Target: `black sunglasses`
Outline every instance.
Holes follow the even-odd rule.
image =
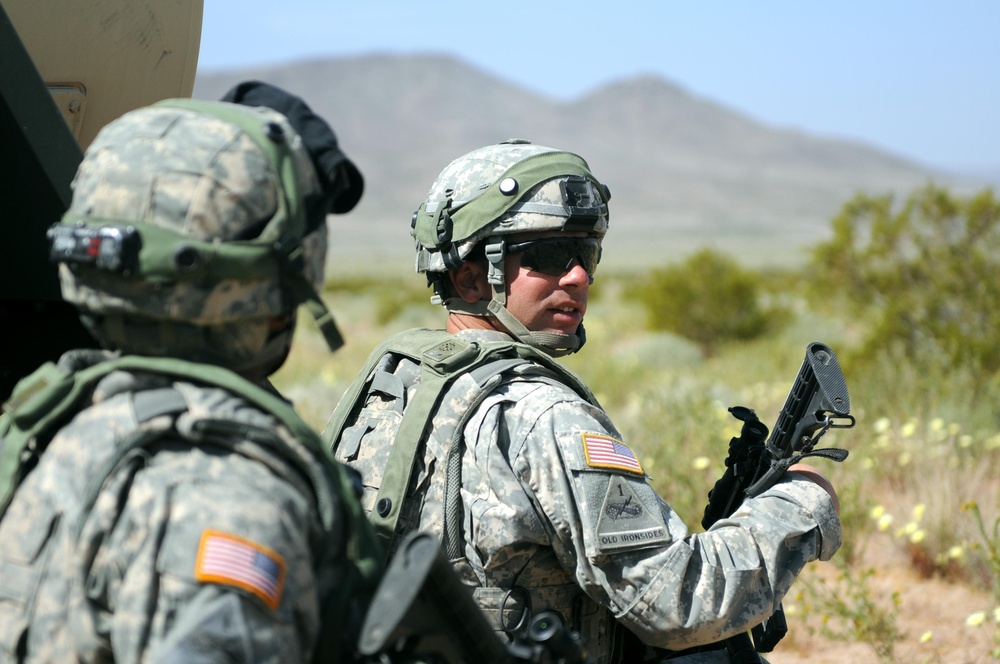
[[[601,247],[599,239],[586,237],[554,237],[509,244],[505,248],[508,253],[521,253],[520,263],[523,267],[552,276],[560,276],[571,269],[573,261],[577,260],[588,274],[593,276],[601,257]]]

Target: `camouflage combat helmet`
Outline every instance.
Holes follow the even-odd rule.
[[[584,232],[600,241],[607,231],[609,190],[594,177],[585,161],[578,155],[515,139],[474,150],[451,162],[440,174],[432,186],[425,201],[413,215],[411,226],[417,249],[416,270],[425,274],[436,292],[432,300],[452,310],[474,315],[495,317],[519,340],[556,356],[574,352],[582,346],[585,338],[582,323],[576,335],[529,331],[506,308],[506,288],[504,278],[504,259],[509,236],[540,231]],[[449,297],[447,270],[460,266],[480,246],[484,251],[493,292],[491,302],[469,303],[458,297]]]
[[[88,149],[74,179],[72,203],[61,221],[49,230],[52,260],[58,261],[63,297],[78,307],[84,321],[105,347],[138,354],[165,355],[218,364],[237,370],[269,373],[281,365],[288,351],[298,304],[309,305],[333,349],[343,341],[317,294],[322,284],[326,245],[326,224],[307,212],[320,190],[315,170],[299,136],[283,115],[271,110],[228,103],[176,99],[133,111],[106,126]]]

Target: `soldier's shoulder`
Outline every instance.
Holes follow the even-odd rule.
[[[171,385],[182,396],[187,406],[188,417],[195,419],[209,419],[219,421],[227,421],[268,428],[277,426],[276,417],[260,406],[248,400],[244,397],[224,387],[201,384],[185,380],[176,380]]]

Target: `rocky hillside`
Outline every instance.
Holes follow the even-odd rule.
[[[580,153],[612,191],[612,228],[605,255],[607,263],[645,267],[676,258],[704,245],[741,255],[748,263],[797,262],[803,250],[827,232],[830,218],[856,191],[905,193],[932,180],[965,191],[981,187],[979,183],[962,180],[860,143],[831,139],[763,124],[737,111],[699,97],[662,78],[647,76],[618,81],[569,102],[544,97],[483,72],[449,56],[372,55],[298,62],[252,70],[203,73],[197,78],[194,96],[217,99],[234,83],[249,79],[265,80],[299,94],[333,125],[342,145],[366,175],[366,196],[352,214],[334,221],[340,239],[332,255],[335,262],[361,266],[410,265],[409,219],[438,172],[452,159],[475,147],[515,137]],[[374,264],[378,254],[391,260]]]

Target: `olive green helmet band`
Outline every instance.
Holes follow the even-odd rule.
[[[427,201],[422,204],[415,214],[413,225],[413,235],[422,246],[430,250],[442,250],[455,241],[460,241],[473,235],[485,225],[498,219],[516,205],[524,194],[539,184],[556,177],[579,176],[593,181],[607,204],[606,192],[590,171],[585,161],[575,154],[564,152],[546,152],[531,156],[513,165],[487,189],[480,195],[470,201],[435,201],[429,210]],[[419,215],[428,215],[437,223],[419,224]],[[515,190],[504,189],[503,184],[510,181],[518,183]],[[567,215],[572,221],[573,211],[567,210]]]
[[[263,151],[281,184],[276,210],[258,237],[249,240],[216,242],[198,240],[152,224],[67,213],[61,221],[62,225],[94,228],[113,227],[134,231],[138,236],[138,256],[121,270],[124,276],[153,283],[166,284],[187,281],[211,282],[232,279],[243,281],[269,280],[282,283],[294,302],[306,306],[316,321],[330,349],[335,350],[343,345],[343,339],[329,311],[305,276],[301,239],[307,232],[307,215],[297,175],[295,158],[281,127],[246,112],[245,108],[187,99],[170,99],[154,105],[194,110],[221,119],[241,129]]]

